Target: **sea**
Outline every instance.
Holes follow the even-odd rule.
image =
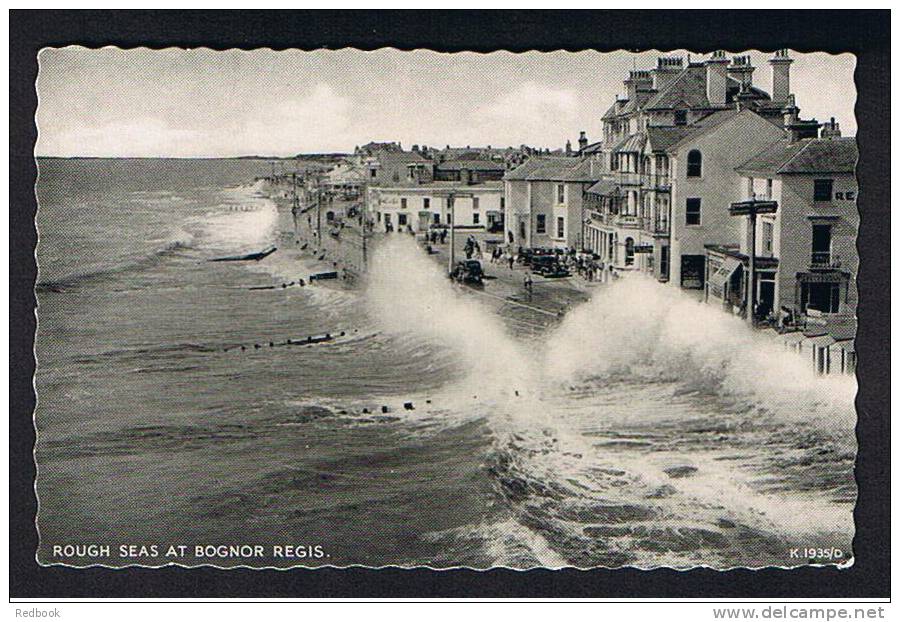
[[[265,160],[39,159],[37,219],[36,449],[40,564],[255,567],[383,566],[447,568],[754,567],[852,563],[856,384],[852,377],[815,377],[808,362],[752,332],[737,320],[665,286],[634,276],[597,288],[549,329],[523,331],[480,298],[451,283],[411,239],[401,235],[374,246],[367,275],[356,282],[309,283],[316,258],[282,251],[296,242],[290,212],[269,199],[257,179],[271,172]],[[271,247],[280,249],[259,262],[210,262]],[[330,341],[305,342],[329,333]]]

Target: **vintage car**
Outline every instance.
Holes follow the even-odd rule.
[[[537,257],[546,257],[557,258],[561,256],[563,252],[559,249],[537,247],[533,248],[526,248],[521,250],[518,256],[519,263],[527,266],[532,264],[532,260]]]
[[[545,254],[532,256],[530,265],[533,272],[542,276],[549,278],[565,277],[570,275],[569,271],[560,261],[558,256],[555,254]]]
[[[460,283],[477,284],[481,284],[484,276],[483,270],[480,262],[476,260],[467,260],[458,262],[451,275],[453,279]]]

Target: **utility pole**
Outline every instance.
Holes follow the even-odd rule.
[[[367,269],[367,237],[368,237],[366,229],[367,225],[367,221],[363,220],[363,224],[361,229],[362,245],[362,267],[364,271]]]
[[[755,259],[756,253],[756,210],[751,210],[748,216],[750,231],[750,243],[748,280],[748,300],[747,321],[751,328],[754,326],[756,302],[756,263]]]
[[[321,249],[322,246],[321,216],[321,207],[322,197],[320,188],[316,184],[316,189],[317,219],[317,234],[318,244]]]
[[[454,268],[455,244],[455,217],[454,196],[451,192],[447,197],[448,208],[450,217],[450,243],[448,263],[448,274],[452,275]]]

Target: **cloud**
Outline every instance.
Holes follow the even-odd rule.
[[[58,133],[46,128],[39,128],[38,152],[64,156],[92,156],[133,157],[162,155],[186,157],[197,154],[197,144],[203,140],[200,132],[170,127],[162,120],[150,117],[141,117],[130,119],[118,120],[97,126],[80,126]]]
[[[553,127],[561,119],[568,119],[579,114],[581,105],[577,93],[570,89],[559,89],[527,80],[516,88],[501,95],[491,102],[482,106],[477,115],[508,137],[507,141],[512,143],[524,136],[543,135],[548,127]],[[556,131],[557,141],[560,134]]]
[[[348,135],[351,125],[352,102],[349,98],[340,95],[328,84],[320,83],[315,86],[308,95],[283,101],[270,108],[259,108],[243,128],[238,144],[252,145],[260,153],[270,155],[291,155],[302,152],[347,150],[347,144],[353,144],[353,139]]]

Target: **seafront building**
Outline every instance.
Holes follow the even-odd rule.
[[[367,210],[377,231],[426,231],[433,226],[449,226],[476,231],[502,231],[505,202],[502,178],[505,167],[498,162],[487,160],[453,160],[439,163],[423,158],[406,161],[404,174],[369,183],[366,194]]]
[[[533,157],[504,176],[506,243],[524,247],[582,248],[585,236],[583,215],[585,191],[601,177],[604,162],[594,158],[554,157]]]
[[[852,371],[855,361],[852,342],[855,330],[857,252],[855,246],[858,223],[854,170],[857,154],[855,139],[843,138],[834,119],[823,125],[814,119],[802,119],[790,86],[791,57],[781,49],[769,59],[773,85],[771,95],[753,84],[754,69],[748,56],[728,57],[721,51],[698,63],[679,57],[659,57],[655,69],[631,71],[624,82],[625,96],[617,98],[603,116],[603,141],[589,143],[583,131],[574,150],[570,141],[557,156],[537,155],[505,175],[506,239],[526,247],[567,247],[589,252],[602,264],[617,271],[639,271],[677,287],[699,291],[703,299],[758,325],[775,327],[797,349],[810,351],[818,372]]]
[[[797,347],[808,346],[819,371],[826,373],[833,366],[844,372],[854,362],[852,342],[856,326],[858,252],[855,247],[860,217],[856,207],[857,183],[854,175],[858,152],[855,139],[841,137],[838,124],[833,119],[823,127],[820,138],[799,138],[796,132],[768,146],[738,167],[743,198],[729,206],[740,224],[743,235],[738,245],[707,244],[707,274],[706,301],[720,306],[728,312],[746,317],[751,305],[755,324],[776,326],[780,331],[801,331],[802,337],[789,337]],[[752,252],[754,258],[752,286],[749,261]],[[759,213],[751,230],[751,210]],[[754,287],[752,303],[749,298],[750,287]]]
[[[753,67],[747,55],[728,59],[722,51],[699,63],[678,57],[659,57],[655,69],[631,71],[624,83],[626,96],[616,100],[603,116],[604,139],[599,147],[591,147],[605,162],[609,172],[585,194],[585,247],[619,270],[639,270],[686,289],[704,289],[705,244],[715,241],[722,244],[738,243],[739,231],[720,206],[737,199],[735,188],[739,176],[735,169],[747,156],[784,135],[784,107],[790,105],[790,59],[785,51],[778,51],[771,60],[774,88],[771,95],[752,84]],[[814,132],[818,125],[811,121],[809,126]]]

